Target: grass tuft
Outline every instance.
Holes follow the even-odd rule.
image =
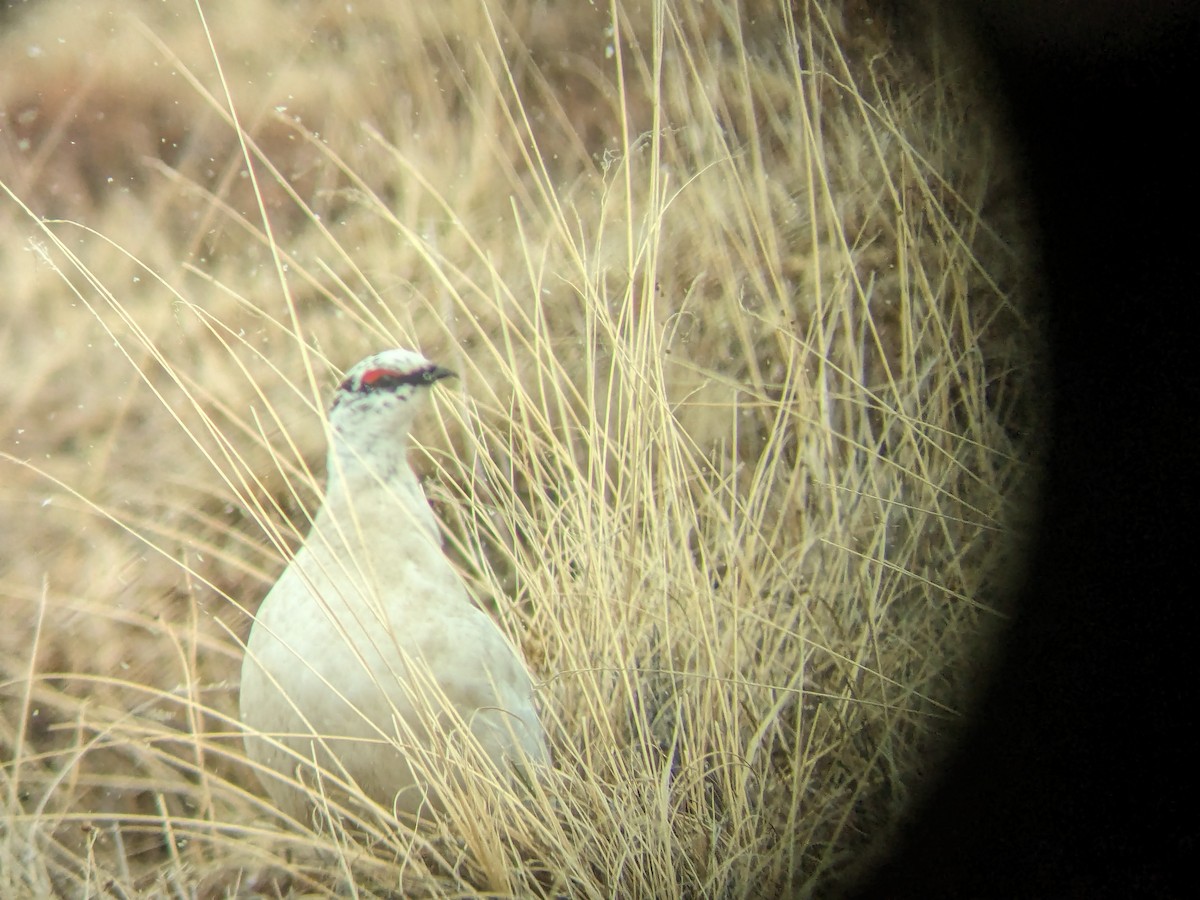
[[[1039,310],[1022,184],[981,69],[950,25],[936,16],[896,22],[855,2],[530,4],[459,0],[436,4],[126,4],[126,14],[46,0],[7,12],[0,50],[24,62],[0,90],[0,263],[7,275],[0,349],[9,377],[0,407],[0,606],[11,624],[0,636],[0,894],[7,896],[464,896],[780,896],[822,894],[842,884],[887,836],[958,734],[1019,580],[1036,497],[1044,421]],[[416,829],[366,799],[314,786],[315,821],[289,821],[265,801],[236,722],[237,671],[254,609],[302,537],[321,495],[325,442],[322,411],[337,374],[367,352],[412,345],[462,376],[421,425],[416,463],[471,591],[531,662],[556,764],[546,778],[514,792],[497,773],[447,785],[446,816]]]

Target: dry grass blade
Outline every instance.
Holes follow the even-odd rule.
[[[0,605],[11,625],[0,637],[0,894],[7,896],[776,896],[827,894],[892,826],[958,730],[1019,576],[1040,461],[1040,339],[1020,181],[974,65],[939,20],[862,19],[858,3],[400,3],[132,5],[141,22],[47,0],[8,14],[0,50],[29,60],[0,90],[0,261],[7,278],[0,347],[11,382],[0,403]],[[235,719],[238,668],[252,612],[306,529],[321,492],[325,402],[340,365],[395,345],[415,347],[461,374],[461,393],[444,393],[419,435],[416,463],[471,591],[531,663],[555,759],[553,771],[516,789],[466,741],[419,763],[444,782],[446,814],[417,828],[364,797],[335,768],[313,783],[314,820],[293,822],[265,802]]]

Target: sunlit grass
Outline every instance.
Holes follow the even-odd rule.
[[[869,843],[885,837],[960,726],[1019,570],[1039,450],[1038,339],[1016,177],[968,65],[934,29],[920,58],[890,44],[887,27],[811,4],[734,10],[721,4],[552,7],[363,3],[306,13],[265,0],[210,15],[211,45],[194,10],[138,6],[143,22],[105,16],[114,37],[85,60],[96,74],[7,153],[0,258],[10,276],[0,335],[7,372],[0,506],[0,600],[13,627],[0,640],[0,893],[7,895],[322,894],[653,896],[812,893],[844,880]],[[555,765],[529,792],[486,781],[455,790],[444,817],[414,829],[364,797],[311,823],[290,821],[269,807],[240,745],[235,685],[250,617],[319,503],[325,443],[321,412],[340,369],[383,346],[414,346],[462,376],[419,426],[415,462],[471,589],[531,662]],[[86,34],[87,23],[48,0],[3,39],[10,48],[39,35],[51,57],[1,100],[11,123],[23,85],[66,71],[47,36]],[[78,115],[107,108],[112,83],[128,109],[168,107],[190,124],[171,153],[135,143],[132,125]],[[80,141],[123,172],[118,137],[141,153],[127,180],[81,189]]]

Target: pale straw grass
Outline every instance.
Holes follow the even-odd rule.
[[[1040,448],[1038,321],[1017,177],[972,61],[934,23],[918,22],[912,52],[887,27],[823,5],[725,4],[353,4],[296,8],[266,0],[209,10],[138,3],[140,19],[96,13],[111,41],[72,58],[98,21],[47,0],[4,37],[5,47],[43,46],[43,58],[2,99],[10,126],[21,117],[21,89],[83,70],[92,74],[9,145],[0,246],[9,292],[0,321],[5,367],[0,596],[10,625],[0,644],[1,895],[88,896],[362,895],[771,896],[828,892],[890,831],[958,731],[1019,573]],[[554,756],[553,771],[515,785],[466,742],[421,762],[446,798],[444,813],[414,828],[328,772],[314,785],[314,821],[289,821],[267,803],[240,743],[235,684],[252,612],[304,532],[321,494],[325,440],[322,411],[338,373],[369,351],[414,346],[461,375],[419,425],[414,459],[471,591],[530,660]],[[181,143],[166,153],[110,113],[156,109]],[[112,189],[90,181],[77,146],[123,176]]]

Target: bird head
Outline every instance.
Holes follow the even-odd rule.
[[[328,416],[335,440],[343,459],[355,458],[370,466],[373,457],[391,458],[397,451],[403,453],[415,415],[425,400],[428,388],[455,373],[433,363],[417,352],[404,349],[390,349],[370,356],[350,368],[335,394]],[[383,458],[381,468],[387,468]]]

